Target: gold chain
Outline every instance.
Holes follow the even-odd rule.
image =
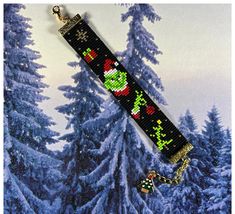
[[[157,179],[161,182],[163,183],[176,185],[180,183],[182,179],[182,175],[184,171],[188,166],[190,162],[190,158],[186,157],[181,160],[183,161],[181,166],[176,170],[176,173],[174,177],[172,178],[168,178],[159,174],[159,173],[154,171],[150,171],[149,174],[153,174],[154,175],[153,177]]]

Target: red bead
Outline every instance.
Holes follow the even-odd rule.
[[[139,112],[136,114],[132,114],[133,118],[136,119],[140,119],[140,113]]]
[[[149,115],[151,115],[155,113],[155,109],[154,106],[147,106],[146,109],[146,113]]]

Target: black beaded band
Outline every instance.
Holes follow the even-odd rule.
[[[173,124],[164,114],[160,109],[143,90],[134,79],[100,39],[88,25],[79,15],[77,15],[68,21],[59,31],[66,40],[88,65],[104,84],[107,90],[109,90],[143,130],[146,134],[154,143],[161,152],[173,163],[175,163],[187,154],[193,147]]]

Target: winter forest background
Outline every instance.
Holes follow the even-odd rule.
[[[184,176],[183,182],[176,186],[156,183],[156,190],[153,194],[145,195],[137,191],[136,185],[140,177],[144,177],[148,169],[155,169],[169,177],[177,166],[169,165],[162,160],[155,148],[148,143],[143,135],[133,122],[105,90],[82,60],[75,58],[75,55],[58,35],[54,17],[50,17],[49,10],[51,6],[44,6],[48,25],[48,35],[53,34],[55,42],[63,44],[64,53],[59,55],[55,44],[40,36],[32,33],[34,29],[47,24],[40,19],[34,20],[22,14],[24,10],[34,6],[30,5],[4,4],[4,171],[4,213],[64,213],[68,214],[77,213],[171,213],[176,214],[187,213],[231,213],[231,137],[230,122],[227,118],[223,124],[223,117],[230,118],[230,112],[222,106],[218,111],[217,105],[226,94],[214,94],[214,101],[209,109],[202,109],[207,115],[204,119],[203,124],[198,125],[197,114],[188,109],[188,101],[180,94],[175,94],[181,104],[187,108],[179,114],[178,122],[175,113],[171,117],[188,140],[194,145],[194,150],[189,154],[192,161]],[[116,26],[124,25],[128,27],[126,37],[120,37],[125,43],[125,49],[115,49],[116,54],[130,73],[134,76],[138,76],[137,81],[165,110],[168,114],[167,107],[171,101],[165,97],[164,90],[173,85],[164,84],[163,77],[167,71],[163,72],[159,71],[161,55],[168,51],[158,44],[158,35],[152,34],[148,27],[150,22],[153,29],[158,29],[158,23],[162,21],[157,9],[158,5],[135,4],[124,7],[117,5],[103,5],[107,12],[107,16],[116,16],[122,20]],[[50,88],[56,87],[48,80],[58,78],[57,70],[50,70],[50,75],[41,75],[50,63],[54,63],[73,84],[61,84],[55,93],[61,93],[65,98],[54,110],[67,120],[67,125],[58,120],[42,103],[50,103],[48,95]],[[40,64],[45,49],[53,57],[54,61],[47,64]],[[212,93],[206,90],[198,103],[208,98],[207,93]],[[180,84],[188,86],[190,79],[181,79]],[[214,78],[220,77],[217,71],[210,71],[216,75],[210,76],[212,83]],[[182,71],[174,70],[176,77],[181,71],[186,75],[187,71],[182,66]],[[221,59],[212,59],[214,64],[219,63],[224,56],[221,52]],[[92,21],[95,17],[86,16],[87,21],[93,26]],[[68,61],[65,65],[60,64],[61,58]],[[195,92],[185,88],[193,98]],[[230,70],[221,70],[220,73],[226,75]],[[55,128],[56,123],[67,129]],[[122,13],[118,13],[117,7],[122,7]],[[108,44],[112,44],[112,40],[104,39]],[[114,34],[114,29],[109,29],[110,35]],[[223,105],[230,106],[230,99]],[[103,30],[94,28],[101,34]],[[201,82],[194,86],[196,90]],[[180,51],[174,53],[176,58]],[[220,44],[214,44],[216,49]],[[230,85],[226,83],[227,91]],[[197,104],[192,100],[193,106]],[[73,75],[68,72],[73,70]],[[179,39],[173,35],[173,39]]]

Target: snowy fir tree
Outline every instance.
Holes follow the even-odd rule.
[[[204,192],[208,200],[205,204],[205,211],[208,213],[231,213],[231,134],[229,129],[223,130],[220,124],[220,120],[218,112],[215,106],[208,114],[209,119],[206,123],[205,129],[203,132],[207,141],[213,149],[211,155],[215,154],[217,155],[214,159],[216,164],[213,168],[213,172],[212,174],[214,181],[213,185],[209,186]]]
[[[99,111],[100,113],[100,107],[103,100],[102,96],[104,93],[100,87],[93,72],[91,71],[82,59],[79,63],[75,62],[67,63],[75,69],[79,67],[81,71],[72,76],[75,86],[62,86],[58,88],[64,92],[64,96],[69,99],[70,103],[57,107],[57,110],[61,113],[65,114],[68,120],[67,129],[73,130],[59,138],[69,143],[69,145],[66,145],[60,158],[64,161],[64,171],[66,175],[66,178],[64,182],[64,187],[61,191],[62,205],[61,213],[74,213],[74,211],[82,202],[85,194],[91,194],[92,190],[82,185],[79,177],[96,166],[96,163],[92,156],[87,152],[89,149],[93,149],[97,146],[95,142],[88,139],[91,134],[87,133],[85,135],[82,128],[82,124],[88,120],[94,118]]]
[[[128,71],[136,80],[139,84],[152,98],[156,100],[158,104],[167,104],[164,98],[160,92],[164,90],[161,80],[157,75],[155,71],[145,62],[146,60],[153,64],[157,64],[159,63],[156,56],[162,53],[154,42],[154,36],[149,32],[146,29],[143,25],[144,18],[153,23],[161,19],[154,10],[152,6],[148,4],[135,4],[129,8],[128,12],[122,15],[122,22],[126,22],[128,18],[132,18],[129,24],[129,29],[127,41],[127,47],[125,51],[121,52],[117,52],[117,55],[122,58],[122,62]]]
[[[212,175],[214,178],[214,184],[205,190],[204,191],[208,199],[207,203],[205,203],[204,207],[206,212],[203,213],[215,213],[224,214],[231,213],[231,163],[226,161],[226,157],[223,162],[223,166],[214,168],[214,172]],[[222,154],[222,157],[225,157],[231,153],[231,150],[226,151],[229,153],[225,154]]]
[[[163,211],[164,199],[158,190],[152,195],[146,195],[138,191],[137,186],[141,178],[145,177],[148,170],[154,168],[158,168],[161,174],[168,171],[166,164],[159,165],[159,156],[152,153],[151,146],[147,145],[140,137],[132,122],[120,106],[111,97],[102,105],[105,110],[96,118],[88,121],[83,124],[84,132],[92,137],[92,141],[99,145],[97,148],[88,150],[97,162],[97,167],[80,177],[81,181],[86,186],[93,189],[93,193],[86,194],[85,198],[86,200],[81,207],[78,207],[76,213],[154,213]],[[122,16],[124,21],[130,16],[132,19],[128,36],[128,51],[116,54],[122,57],[122,62],[132,76],[134,76],[142,87],[160,103],[165,104],[165,100],[157,90],[164,90],[160,80],[154,72],[142,59],[145,58],[154,64],[158,63],[154,55],[161,53],[153,42],[153,36],[142,26],[144,17],[153,22],[160,19],[151,6],[142,4],[135,4],[129,8],[128,12]]]
[[[225,131],[225,141],[226,143],[222,146],[221,151],[222,149],[222,157],[224,158],[220,159],[221,166],[222,165],[224,164],[222,164],[223,162],[224,161],[229,164],[231,164],[231,148],[232,144],[231,146],[232,140],[231,131],[228,127]]]
[[[179,118],[179,129],[184,135],[189,142],[193,144],[196,149],[195,149],[191,152],[190,153],[190,157],[200,160],[197,164],[200,169],[204,174],[208,176],[211,174],[213,166],[211,163],[212,163],[212,158],[207,154],[210,153],[211,147],[201,135],[202,134],[199,134],[195,120],[193,116],[188,109],[185,114]],[[201,184],[206,184],[206,180],[203,181],[205,182],[201,182]]]
[[[204,173],[203,173],[206,169],[206,164],[203,160],[201,156],[201,152],[205,155],[205,148],[201,145],[200,138],[194,118],[188,109],[185,114],[186,115],[181,116],[179,120],[179,128],[182,133],[187,139],[191,143],[198,149],[191,150],[190,155],[191,161],[189,167],[184,173],[184,180],[179,184],[175,186],[168,189],[167,195],[169,202],[166,213],[183,214],[196,213],[200,213],[199,209],[204,199],[203,190],[207,185],[207,181],[204,181]]]
[[[190,153],[191,162],[185,174],[183,182],[167,191],[167,195],[169,202],[166,213],[194,213],[229,213],[231,198],[231,177],[230,152],[231,148],[229,146],[231,142],[231,137],[229,131],[226,132],[226,142],[224,136],[220,141],[223,146],[217,151],[222,155],[217,157],[217,166],[212,165],[215,157],[210,157],[213,152],[213,143],[218,141],[212,141],[212,147],[208,139],[214,139],[219,140],[216,137],[225,135],[219,122],[219,118],[218,113],[215,107],[213,107],[211,112],[208,113],[209,118],[213,118],[213,121],[205,121],[209,130],[219,130],[215,136],[204,130],[203,133],[207,133],[206,137],[198,133],[196,124],[193,117],[188,110],[185,115],[180,117],[179,124],[179,128],[186,138],[194,145],[194,149]],[[214,115],[210,115],[212,111]]]
[[[34,45],[30,37],[31,33],[27,30],[31,27],[28,23],[28,19],[20,15],[19,12],[25,6],[17,4],[5,4],[4,7],[4,116],[4,151],[5,155],[4,166],[4,209],[5,213],[54,213],[59,207],[59,198],[55,199],[56,195],[56,190],[61,186],[60,182],[62,178],[61,173],[56,169],[61,166],[61,161],[55,159],[50,156],[50,152],[47,150],[46,145],[56,142],[54,138],[58,134],[51,130],[50,126],[54,124],[50,118],[44,114],[42,110],[38,107],[38,103],[46,99],[41,93],[46,86],[41,80],[44,77],[38,73],[39,69],[45,67],[34,62],[41,57],[39,53],[30,49],[28,45]]]
[[[193,116],[190,112],[191,111],[187,110],[184,116],[183,114],[179,119],[179,129],[184,135],[187,139],[191,141],[195,141],[197,138],[197,126],[195,120]]]
[[[224,135],[224,131],[221,124],[220,119],[220,117],[217,109],[214,105],[209,113],[208,111],[208,120],[205,121],[205,125],[203,130],[202,131],[203,137],[207,143],[208,143],[211,148],[210,150],[211,150],[210,154],[207,154],[212,158],[212,162],[215,167],[218,166],[219,162],[219,159],[220,151],[219,151],[223,145],[224,141],[225,143]]]
[[[148,148],[140,137],[131,121],[129,119],[123,109],[110,98],[105,102],[103,107],[105,110],[96,118],[85,123],[83,126],[85,132],[92,133],[92,141],[99,139],[100,145],[99,147],[88,151],[97,161],[97,167],[85,175],[79,177],[86,186],[93,189],[93,194],[86,195],[86,202],[82,206],[78,208],[76,213],[145,213],[154,213],[163,211],[163,205],[164,200],[159,192],[159,194],[151,195],[146,196],[137,189],[140,179],[146,176],[147,170],[158,166],[159,158],[151,153],[151,147]],[[147,199],[151,197],[155,204]],[[165,168],[161,165],[162,171]]]

